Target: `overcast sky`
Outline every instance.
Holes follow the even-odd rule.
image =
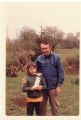
[[[40,26],[42,25],[43,27],[48,26],[56,26],[64,32],[66,33],[71,32],[75,33],[79,31],[80,31],[80,3],[72,2],[54,2],[37,2],[39,3],[34,2],[28,3],[30,2],[22,3],[24,2],[19,3],[21,2],[17,3],[13,3],[15,4],[7,3],[6,8],[6,19],[7,29],[9,36],[11,39],[15,38],[17,33],[19,33],[19,32],[23,26],[28,26],[29,28],[33,28],[38,32],[40,32]]]

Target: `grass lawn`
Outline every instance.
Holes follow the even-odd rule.
[[[76,84],[74,84],[70,81],[73,80],[79,75],[65,75],[65,82],[62,88],[62,94],[60,95],[58,101],[59,99],[60,107],[60,115],[69,115],[67,116],[72,115],[78,115],[79,113],[79,86]],[[25,106],[21,107],[20,107],[16,105],[12,102],[13,96],[17,96],[18,95],[20,96],[25,95],[22,91],[21,77],[23,76],[21,73],[20,77],[12,78],[7,78],[6,83],[7,87],[6,88],[6,114],[9,115],[26,115],[26,108]],[[47,115],[51,115],[50,106],[48,101],[47,108]]]

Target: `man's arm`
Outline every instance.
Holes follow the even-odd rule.
[[[61,62],[60,57],[58,57],[58,68],[57,66],[58,71],[57,69],[58,75],[58,84],[56,88],[55,94],[56,96],[60,95],[61,91],[61,87],[64,82],[64,71],[63,64]]]
[[[41,72],[41,64],[39,60],[38,61],[38,56],[35,61],[35,62],[37,66],[37,71],[40,72]]]
[[[64,82],[64,68],[62,63],[61,62],[60,57],[58,57],[58,65],[57,70],[58,74],[57,72],[58,76],[58,86],[61,86]]]

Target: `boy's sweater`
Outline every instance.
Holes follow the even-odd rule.
[[[30,88],[31,88],[32,86],[38,84],[37,82],[39,82],[40,81],[39,85],[41,85],[43,88],[43,90],[46,89],[46,84],[44,78],[43,77],[41,74],[36,74],[37,75],[31,76],[31,75],[29,75],[26,77],[26,84],[23,85],[23,92],[27,92],[27,96],[31,98],[37,98],[42,96],[42,91],[39,90],[34,90],[33,92]],[[38,81],[36,82],[36,81]]]

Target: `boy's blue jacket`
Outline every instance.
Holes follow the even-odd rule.
[[[36,58],[36,62],[38,70],[39,72],[40,70],[41,74],[42,72],[47,84],[47,88],[50,89],[56,88],[58,86],[62,84],[63,84],[64,80],[64,71],[62,63],[61,63],[59,55],[55,53],[51,52],[51,54],[47,57],[43,55],[41,55]]]

